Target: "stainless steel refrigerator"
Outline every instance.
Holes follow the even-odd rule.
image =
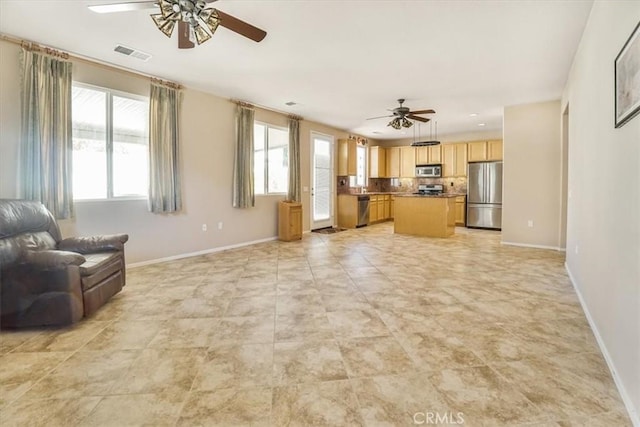
[[[478,162],[468,164],[467,220],[466,226],[471,227],[494,229],[501,229],[502,215],[502,190],[503,162]]]

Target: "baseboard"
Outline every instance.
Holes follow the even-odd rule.
[[[522,243],[509,242],[501,241],[501,244],[504,245],[522,247],[530,248],[543,249],[547,249],[559,251],[565,251],[565,249],[563,248],[551,246],[543,245],[526,244]]]
[[[266,242],[276,240],[279,238],[275,236],[267,238],[225,246],[208,249],[200,251],[176,255],[145,261],[129,264],[125,267],[130,268],[135,268],[144,266],[154,264],[186,258],[203,255],[219,252],[227,250]]]
[[[575,291],[578,297],[583,310],[605,360],[626,408],[629,416],[632,422],[635,427],[640,427],[640,419],[637,411],[634,407],[631,399],[627,393],[623,383],[622,383],[608,351],[593,319],[590,313],[581,293],[577,285],[574,277],[565,261],[565,268]]]

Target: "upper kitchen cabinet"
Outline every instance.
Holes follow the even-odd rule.
[[[476,141],[468,143],[468,161],[471,162],[483,161],[502,160],[503,144],[502,140],[493,140],[491,141]]]
[[[493,141],[487,141],[487,160],[503,160],[503,140],[495,140]]]
[[[384,147],[376,146],[372,146],[369,150],[369,178],[387,178],[387,151]]]
[[[446,144],[442,145],[442,153],[443,177],[465,177],[467,174],[467,143],[457,143],[455,144]]]
[[[485,161],[487,158],[487,141],[476,141],[474,142],[470,142],[466,145],[468,145],[468,162],[481,161]]]
[[[400,177],[407,178],[411,178],[415,177],[416,159],[416,151],[415,147],[409,146],[401,146],[400,149]]]
[[[357,173],[357,145],[356,140],[350,139],[340,139],[338,142],[338,176],[355,176]]]
[[[424,146],[416,148],[416,165],[423,165],[442,164],[442,154],[440,144],[435,146]]]
[[[387,177],[394,178],[400,177],[400,147],[390,147],[386,149],[386,161],[387,165],[386,172]]]

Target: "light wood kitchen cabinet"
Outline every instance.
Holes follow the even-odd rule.
[[[389,195],[384,195],[384,218],[386,219],[390,219],[391,217],[391,196]]]
[[[467,175],[467,143],[457,143],[455,144],[448,144],[442,145],[442,151],[443,177],[463,177]]]
[[[474,141],[468,143],[468,162],[488,161],[503,160],[503,140],[493,140],[491,141]]]
[[[468,143],[468,161],[470,162],[479,161],[483,161],[487,160],[487,141],[475,141]]]
[[[357,173],[357,144],[355,140],[349,139],[340,139],[338,146],[338,176],[355,176]]]
[[[372,146],[369,150],[369,178],[383,178],[387,177],[387,163],[386,148],[377,146]]]
[[[416,165],[442,164],[441,145],[437,145],[435,146],[424,146],[416,148]]]
[[[377,222],[379,220],[378,213],[378,196],[376,195],[371,195],[370,197],[369,210],[369,223]]]
[[[377,213],[378,221],[382,221],[387,219],[387,216],[385,216],[385,202],[384,197],[386,196],[381,195],[379,196],[378,197],[378,202]]]
[[[411,178],[415,177],[416,156],[416,152],[415,147],[409,146],[400,147],[400,177],[407,178]]]
[[[300,240],[302,237],[302,225],[303,221],[302,214],[302,204],[297,202],[281,201],[279,204],[279,240],[286,241]]]
[[[464,226],[466,224],[465,220],[466,210],[466,203],[465,205],[466,197],[464,196],[457,196],[455,206],[455,221],[456,225]]]
[[[487,160],[493,161],[496,160],[503,160],[503,142],[504,141],[500,140],[487,141]]]
[[[387,177],[396,178],[400,176],[400,147],[389,147],[386,151],[386,155],[387,167],[386,169],[387,173]]]
[[[394,195],[390,195],[390,213],[389,218],[392,219],[394,218],[394,213],[395,197]]]

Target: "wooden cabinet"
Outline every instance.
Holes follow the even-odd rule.
[[[338,146],[338,176],[355,176],[357,173],[357,144],[355,140],[349,139],[340,139]]]
[[[395,197],[396,196],[392,195],[390,197],[390,211],[389,218],[392,219],[394,218],[394,213]]]
[[[372,146],[369,150],[369,178],[382,178],[387,177],[387,163],[386,148],[377,146]]]
[[[400,177],[400,147],[391,147],[386,149],[386,157],[387,167],[386,169],[387,173],[387,177],[394,178]]]
[[[503,160],[503,144],[502,140],[493,140],[491,141],[476,141],[468,143],[468,162]]]
[[[442,146],[443,177],[462,177],[467,175],[467,143],[457,143],[455,144],[446,144]]]
[[[503,160],[503,142],[504,141],[500,140],[487,141],[487,160],[493,161],[494,160]]]
[[[443,163],[442,162],[441,148],[440,144],[435,146],[425,146],[416,148],[416,165],[439,164]]]
[[[297,202],[281,201],[279,204],[279,240],[286,241],[300,240],[302,237],[302,225],[303,221],[302,214],[302,204]]]
[[[477,141],[468,143],[468,162],[481,161],[485,161],[487,158],[487,145],[486,141]]]
[[[370,195],[369,214],[369,223],[377,222],[379,220],[378,211],[378,196],[376,195],[372,195],[371,197]]]
[[[415,177],[416,156],[416,152],[415,147],[409,146],[400,147],[400,177],[407,178],[411,178]]]
[[[456,225],[464,226],[466,224],[465,220],[466,210],[466,198],[467,197],[463,196],[456,197],[455,210],[455,221]]]
[[[384,218],[386,219],[390,219],[391,217],[391,196],[389,195],[384,195]]]

